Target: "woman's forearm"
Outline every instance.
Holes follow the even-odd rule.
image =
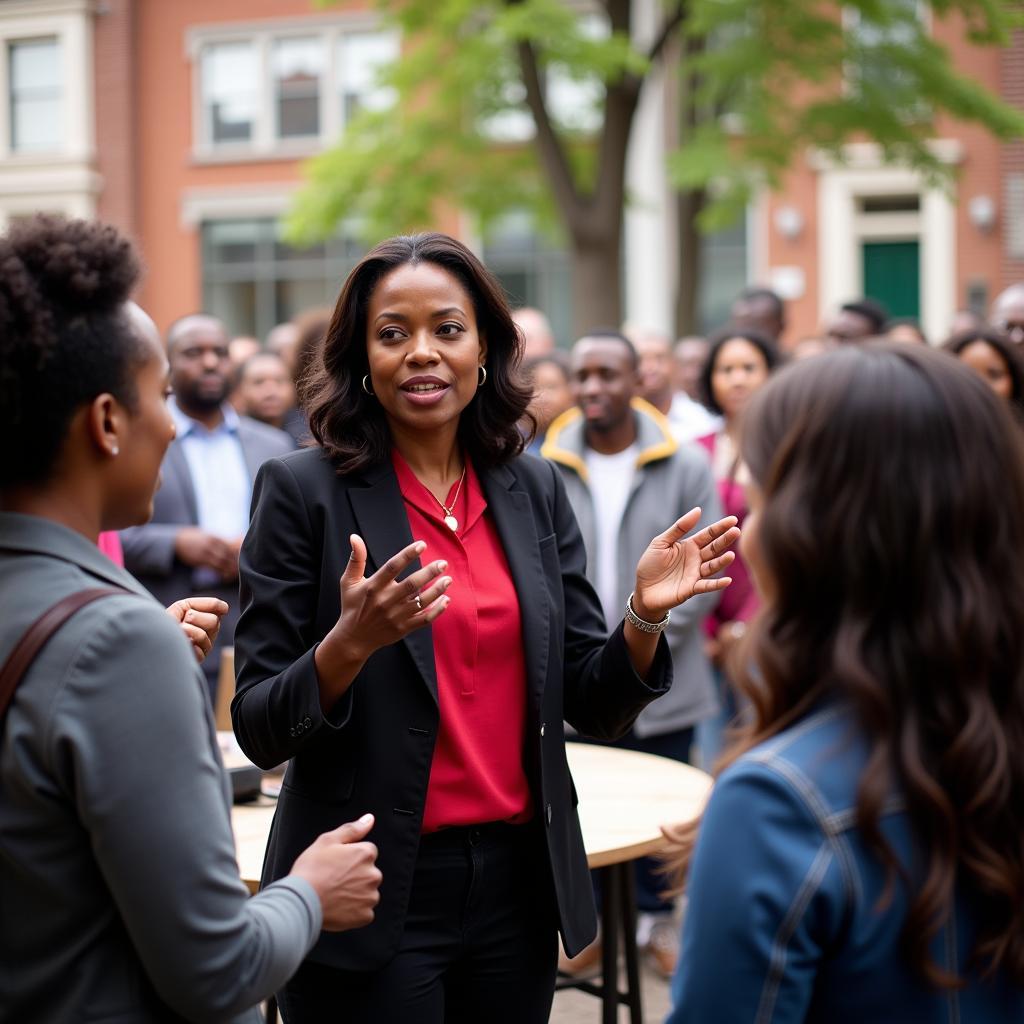
[[[368,656],[355,644],[331,630],[314,652],[314,662],[318,679],[321,708],[325,715],[343,697],[366,662]]]

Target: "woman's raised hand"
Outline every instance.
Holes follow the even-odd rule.
[[[727,549],[741,536],[736,517],[730,516],[717,521],[691,537],[684,536],[699,522],[701,509],[695,508],[680,518],[662,534],[654,538],[640,559],[637,569],[633,608],[639,617],[654,622],[663,619],[667,611],[693,596],[723,589],[731,583],[730,577],[712,578],[731,563],[736,555]]]
[[[342,611],[335,629],[338,635],[363,661],[378,649],[396,642],[411,632],[431,622],[443,613],[451,600],[443,594],[452,581],[450,576],[442,575],[447,567],[445,561],[433,561],[400,581],[396,579],[427,547],[422,540],[412,543],[393,556],[370,577],[365,579],[367,552],[365,543],[358,534],[350,536],[352,554],[340,581]]]

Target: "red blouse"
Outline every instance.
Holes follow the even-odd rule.
[[[518,823],[532,817],[532,804],[523,762],[526,710],[526,675],[522,645],[519,600],[498,534],[477,477],[470,462],[453,513],[460,525],[454,533],[443,523],[444,511],[396,450],[392,458],[413,538],[426,542],[422,564],[443,558],[448,564],[450,606],[431,624],[441,719],[431,767],[422,831],[429,833],[445,827],[504,820]],[[456,492],[456,483],[446,497],[449,508]]]

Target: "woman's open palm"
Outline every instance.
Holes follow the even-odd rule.
[[[701,509],[695,508],[680,518],[667,530],[653,539],[639,561],[637,569],[634,605],[639,615],[642,608],[663,618],[665,612],[693,596],[723,589],[731,583],[730,577],[714,578],[715,574],[728,567],[736,556],[729,549],[740,536],[736,516],[722,518],[689,538],[684,535],[699,522]]]

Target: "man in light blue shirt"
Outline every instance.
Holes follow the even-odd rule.
[[[286,453],[295,447],[288,434],[236,413],[227,402],[231,371],[226,330],[221,320],[197,313],[177,320],[168,331],[167,340],[172,396],[169,404],[178,430],[162,466],[162,483],[155,498],[151,523],[122,532],[126,566],[160,601],[169,593],[170,600],[201,593],[220,597],[230,605],[215,649],[203,664],[214,695],[222,647],[232,646],[237,610],[238,553],[248,522],[252,483],[259,466],[265,459]]]

